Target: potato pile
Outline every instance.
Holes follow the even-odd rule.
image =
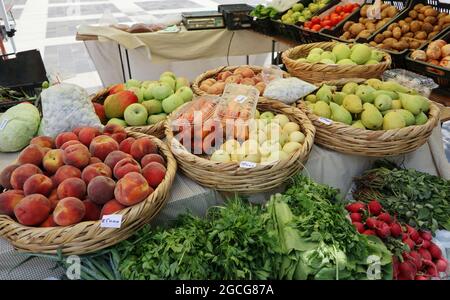
[[[427,48],[426,51],[422,50],[415,50],[411,55],[411,59],[418,60],[422,61],[439,66],[450,69],[450,44],[443,40],[437,40],[430,43]]]
[[[367,38],[377,30],[386,24],[391,18],[395,16],[398,12],[397,8],[389,4],[384,3],[381,7],[381,19],[369,19],[367,16],[367,12],[371,5],[365,5],[361,8],[359,22],[348,21],[345,23],[343,28],[344,32],[340,37],[341,39],[348,40],[354,39],[359,37],[363,38]]]
[[[417,4],[409,13],[407,17],[402,20],[390,24],[385,31],[376,35],[373,41],[370,42],[371,45],[384,49],[396,51],[402,51],[406,49],[417,49],[424,43],[432,38],[445,28],[450,25],[450,17],[447,13],[441,12],[428,5],[421,4]]]

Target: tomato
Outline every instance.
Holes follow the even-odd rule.
[[[342,19],[342,17],[340,16],[332,16],[331,21],[331,25],[333,25],[333,26],[339,23]]]
[[[312,26],[313,25],[311,21],[308,21],[304,23],[304,27],[310,29]]]
[[[332,18],[340,15],[336,13],[331,13],[330,18],[330,19],[334,19]]]
[[[339,14],[342,12],[343,12],[343,6],[338,5],[337,7],[336,5],[335,12]]]
[[[343,19],[350,15],[350,13],[344,13],[343,17],[342,15]]]
[[[325,29],[331,29],[331,26],[327,26],[329,25],[322,27]]]
[[[343,9],[344,9],[344,11],[349,13],[352,12],[353,8],[353,5],[351,4],[346,4]]]
[[[331,20],[325,20],[321,22],[321,25],[322,27],[329,26],[329,28],[332,24]]]
[[[321,28],[320,24],[316,24],[310,29],[313,31],[319,31]]]
[[[330,20],[330,15],[326,15],[328,16],[323,17],[323,20]]]
[[[354,6],[356,7],[353,7],[352,12],[356,11],[358,8],[358,6]]]
[[[311,21],[313,24],[319,24],[321,20],[320,17],[316,16],[312,18]]]

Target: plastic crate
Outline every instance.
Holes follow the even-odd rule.
[[[417,73],[427,76],[433,79],[442,88],[450,88],[450,69],[435,65],[425,62],[411,59],[411,51],[406,57],[406,68]],[[441,33],[436,36],[429,42],[421,46],[418,50],[425,50],[432,41],[440,39],[444,40],[448,43],[450,43],[450,27],[448,27]]]
[[[442,3],[435,0],[413,0],[409,3],[408,7],[377,31],[367,40],[363,39],[359,39],[358,42],[369,42],[373,40],[377,34],[384,32],[388,28],[391,23],[397,22],[404,19],[409,16],[409,11],[411,11],[414,6],[421,3],[425,5],[429,5],[436,9],[440,12],[450,13],[450,4]],[[397,51],[382,49],[391,55],[392,59],[392,68],[407,68],[406,61],[406,57],[410,50],[411,49],[406,49],[402,51]]]
[[[247,29],[251,27],[251,18],[248,14],[255,8],[251,6],[246,4],[226,4],[222,5],[219,5],[218,8],[219,13],[222,13],[224,18],[225,24],[228,30],[234,30]]]
[[[274,36],[276,35],[276,31],[273,23],[270,18],[263,18],[251,17],[250,15],[251,29],[262,34],[270,36]]]

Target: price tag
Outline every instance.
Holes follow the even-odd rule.
[[[9,121],[9,119],[4,119],[0,124],[0,130],[3,130],[6,126]]]
[[[121,227],[122,219],[122,215],[114,214],[110,215],[104,215],[102,218],[101,223],[101,227],[104,228],[119,228]]]
[[[333,124],[333,121],[329,119],[323,117],[319,117],[319,121],[324,124],[329,125]]]
[[[255,168],[257,164],[253,162],[245,161],[241,161],[240,163],[240,167],[242,168],[249,169]]]
[[[248,98],[248,97],[243,95],[239,95],[235,97],[234,101],[238,102],[240,104],[244,103]]]

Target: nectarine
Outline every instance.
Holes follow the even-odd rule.
[[[10,182],[12,173],[16,169],[21,165],[17,164],[12,164],[14,165],[10,165],[3,169],[0,174],[0,186],[6,189],[11,189],[12,187]]]
[[[91,143],[89,149],[92,156],[97,157],[101,160],[104,161],[108,154],[114,151],[119,149],[119,144],[112,137],[105,135],[101,135],[94,138]]]
[[[15,216],[20,224],[28,226],[35,226],[40,224],[45,221],[48,217],[50,213],[51,209],[51,205],[49,200],[45,196],[38,194],[32,194],[24,198],[15,206],[14,211]]]
[[[49,196],[53,188],[53,184],[52,180],[48,177],[42,174],[35,174],[27,179],[23,185],[24,193],[27,196],[33,194],[41,194],[45,196]]]
[[[17,204],[25,197],[23,191],[19,190],[9,190],[5,192],[0,194],[0,214],[4,214],[9,216],[12,217],[14,216],[14,209]]]
[[[102,205],[108,201],[114,198],[114,190],[116,184],[114,180],[108,177],[102,176],[98,176],[93,178],[88,185],[87,190],[88,199],[92,201],[97,204]]]
[[[150,162],[150,163],[146,165],[142,171],[142,174],[152,188],[156,189],[160,183],[164,180],[166,172],[166,168],[161,164],[157,162]]]
[[[57,135],[57,136],[55,140],[56,147],[59,148],[65,143],[70,140],[78,140],[78,138],[76,134],[72,132],[64,132]]]
[[[23,165],[22,165],[17,168],[12,172],[10,181],[12,188],[16,189],[17,190],[23,190],[23,186],[26,180],[30,177],[36,174],[42,174],[42,172],[36,165],[30,164],[25,164]]]
[[[55,223],[61,226],[67,226],[72,225],[78,223],[83,220],[85,213],[85,207],[82,201],[76,198],[72,197],[68,197],[63,199],[59,201],[53,213]]]
[[[126,206],[134,205],[144,200],[154,191],[148,184],[145,178],[141,174],[134,172],[127,174],[121,179],[117,182],[114,194],[117,201]]]
[[[86,194],[86,185],[84,181],[82,179],[78,178],[70,178],[66,179],[60,183],[57,189],[57,194],[59,199],[61,199],[69,197],[74,197],[80,199],[84,199]]]
[[[97,163],[89,165],[82,171],[82,173],[81,177],[85,182],[87,185],[94,178],[98,176],[101,176],[112,177],[112,171],[106,164],[99,162],[101,163]]]

